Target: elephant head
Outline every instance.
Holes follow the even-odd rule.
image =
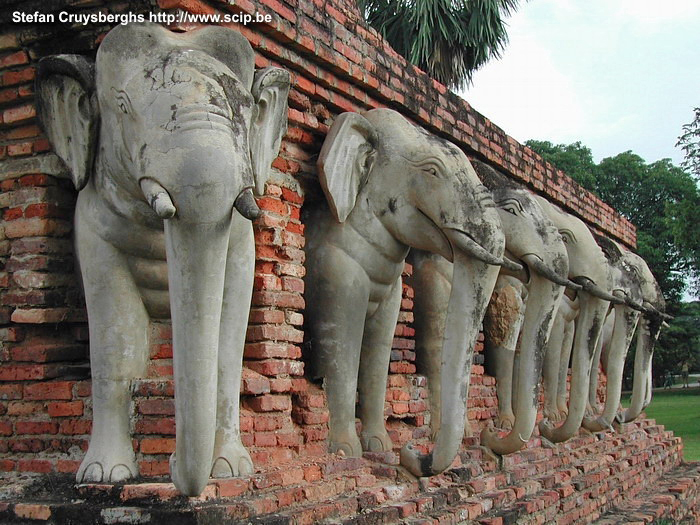
[[[565,245],[558,230],[544,212],[533,194],[528,191],[506,184],[492,190],[506,238],[506,256],[523,264],[528,273],[513,278],[503,269],[497,288],[504,292],[512,289],[511,295],[518,295],[517,290],[525,289],[523,301],[506,301],[508,293],[494,294],[498,299],[490,308],[484,324],[486,364],[498,379],[499,408],[507,414],[512,406],[513,421],[511,431],[502,439],[488,427],[481,433],[481,443],[500,455],[517,451],[529,440],[536,422],[540,380],[545,348],[565,286],[576,290],[582,287],[568,280],[569,261]],[[520,350],[514,374],[515,347],[517,343]],[[514,305],[520,305],[519,312],[509,312],[514,309]]]
[[[632,394],[629,407],[622,413],[617,416],[620,422],[630,422],[637,418],[641,412],[651,401],[652,391],[651,386],[652,362],[654,347],[666,319],[672,318],[665,314],[665,301],[659,285],[645,261],[637,255],[631,252],[626,252],[625,257],[628,266],[638,280],[641,289],[642,309],[637,337],[634,365]]]
[[[409,247],[436,253],[454,262],[452,289],[443,336],[441,373],[442,421],[433,451],[424,457],[408,444],[401,452],[401,462],[416,475],[426,476],[441,472],[451,464],[461,443],[472,353],[485,308],[499,269],[494,264],[520,267],[502,260],[504,242],[498,216],[489,192],[483,187],[462,150],[416,127],[395,111],[379,109],[360,114],[344,113],[335,120],[318,159],[320,181],[330,209],[308,223],[309,239],[307,312],[310,336],[315,343],[320,375],[325,377],[331,417],[331,449],[357,455],[361,452],[354,428],[355,379],[359,368],[360,414],[363,424],[363,448],[392,447],[384,429],[383,412],[389,354],[400,301],[400,276]],[[341,289],[346,302],[357,296],[339,312],[337,290]],[[360,325],[358,334],[352,323]]]
[[[569,257],[569,279],[582,286],[583,290],[577,292],[580,304],[573,344],[572,376],[568,412],[565,422],[555,429],[548,420],[543,420],[540,425],[541,434],[552,442],[559,442],[571,438],[578,430],[584,416],[592,364],[610,302],[620,303],[625,302],[610,293],[611,287],[609,267],[604,255],[587,226],[579,219],[565,212],[542,198],[538,198],[540,205],[550,219],[557,227],[564,240]],[[564,342],[551,340],[548,346],[552,351],[561,351]],[[561,367],[566,367],[568,363],[561,363]]]
[[[250,189],[261,191],[286,129],[287,93],[291,84],[288,73],[275,67],[255,72],[253,51],[246,39],[235,31],[219,27],[208,27],[187,33],[174,33],[156,24],[132,24],[115,27],[100,44],[94,66],[87,58],[71,55],[48,56],[39,63],[37,83],[40,117],[56,153],[66,163],[79,194],[75,231],[95,233],[96,241],[126,257],[128,280],[135,281],[150,317],[172,317],[176,400],[176,461],[171,461],[173,479],[180,490],[189,495],[200,494],[211,470],[216,410],[218,349],[227,327],[221,313],[230,307],[223,291],[240,270],[242,282],[252,282],[252,262],[236,266],[230,245],[241,238],[241,248],[252,261],[252,227],[239,229],[240,215],[252,220],[260,214]],[[160,271],[144,275],[142,270],[167,257],[167,276],[163,285],[153,283],[161,279]],[[88,298],[88,314],[91,319],[91,341],[96,338],[92,328],[101,312]],[[93,378],[106,376],[111,365],[93,363]],[[123,348],[124,359],[133,359],[134,348]],[[93,264],[87,257],[80,261],[85,281],[85,268]],[[78,257],[90,251],[78,245]]]

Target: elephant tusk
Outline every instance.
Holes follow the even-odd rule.
[[[515,272],[519,272],[523,270],[523,266],[520,264],[512,260],[505,256],[504,256],[501,264],[499,265],[506,269]]]
[[[234,201],[234,206],[242,216],[250,220],[254,220],[258,218],[262,215],[262,212],[258,206],[253,196],[252,189],[249,187],[242,190]]]
[[[528,266],[547,279],[555,283],[566,287],[576,291],[581,290],[582,286],[571,281],[565,277],[559,275],[552,269],[545,265],[541,258],[534,254],[527,254],[522,257],[522,259]]]
[[[148,203],[157,215],[164,220],[170,219],[176,214],[176,209],[168,192],[158,183],[154,180],[149,178],[143,178],[140,182],[140,186]]]
[[[674,319],[674,317],[659,310],[655,307],[648,301],[644,301],[642,308],[643,308],[642,312],[648,316],[655,317],[659,318],[665,321],[669,321]]]
[[[635,310],[643,313],[647,312],[647,310],[643,305],[638,303],[626,295],[625,294],[624,298],[626,305]]]
[[[464,232],[449,228],[444,231],[454,250],[458,250],[481,261],[491,265],[501,266],[514,272],[519,272],[523,270],[522,265],[505,257],[499,257],[492,254],[480,245]]]
[[[614,304],[625,304],[625,301],[607,292],[599,287],[589,278],[582,276],[578,276],[573,279],[573,281],[582,286],[583,290],[596,297],[613,303]]]

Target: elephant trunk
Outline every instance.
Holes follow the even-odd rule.
[[[410,443],[403,447],[400,454],[401,464],[416,476],[431,476],[441,472],[448,468],[456,456],[463,437],[467,397],[469,389],[473,351],[488,301],[498,275],[498,268],[467,256],[459,250],[455,250],[452,281],[452,285],[445,323],[440,374],[441,399],[440,404],[440,426],[436,431],[435,445],[432,451],[426,455],[420,454]]]
[[[184,222],[176,218],[165,222],[165,233],[172,321],[176,417],[176,451],[170,460],[172,478],[179,491],[188,496],[200,495],[210,476],[214,444],[216,416],[218,347],[226,261],[230,230],[230,219],[211,223]]]
[[[639,313],[626,306],[616,305],[614,311],[614,325],[611,339],[608,344],[608,357],[605,369],[607,379],[605,404],[602,414],[596,418],[584,418],[583,423],[584,428],[593,432],[603,431],[611,427],[619,406],[621,397],[624,364],[628,349],[637,326]],[[598,386],[591,384],[591,390]]]
[[[653,323],[650,319],[643,317],[640,323],[640,333],[638,334],[634,364],[633,387],[630,402],[630,406],[618,416],[618,420],[623,423],[630,422],[637,418],[645,407],[648,405],[648,384],[651,379],[651,364],[654,346],[659,333],[659,328],[654,328],[658,323]]]
[[[540,432],[547,439],[553,442],[561,442],[569,439],[577,432],[582,422],[588,397],[591,368],[597,345],[602,330],[605,317],[609,306],[608,302],[592,295],[584,294],[581,297],[581,305],[579,315],[576,321],[576,327],[573,345],[572,372],[568,414],[564,423],[558,427],[552,427],[549,421],[543,420],[540,424]]]
[[[531,273],[531,282],[520,339],[520,357],[518,362],[516,386],[519,392],[513,394],[514,405],[513,410],[515,420],[511,431],[504,438],[499,438],[494,430],[485,427],[481,434],[481,444],[501,455],[513,453],[521,449],[530,438],[536,424],[540,380],[546,343],[552,328],[558,304],[563,293],[563,286],[553,282],[536,271]]]

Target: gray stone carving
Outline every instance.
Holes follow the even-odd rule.
[[[537,412],[539,378],[541,373],[544,348],[564,286],[581,289],[567,280],[568,256],[560,234],[538,205],[533,194],[514,185],[487,165],[476,162],[475,167],[485,183],[493,188],[493,195],[506,238],[506,257],[521,262],[525,269],[516,273],[502,267],[484,322],[486,363],[489,374],[496,376],[500,416],[496,426],[512,430],[503,439],[487,428],[481,435],[481,443],[500,455],[518,451],[529,439],[534,429]],[[450,292],[450,263],[442,258],[413,256],[414,268],[412,283],[416,294],[414,304],[418,365],[428,378],[432,413],[439,413],[440,399],[433,391],[440,391],[440,336]],[[432,420],[433,430],[439,427],[440,421]]]
[[[617,414],[621,396],[624,364],[628,349],[638,325],[641,313],[645,314],[641,321],[643,326],[638,337],[638,352],[643,363],[652,352],[664,315],[659,311],[664,309],[664,300],[655,278],[642,258],[608,239],[596,237],[610,264],[613,286],[613,294],[625,300],[625,304],[616,304],[608,314],[593,364],[589,386],[589,407],[582,425],[587,429],[594,432],[610,428]],[[599,415],[597,407],[598,362],[602,365],[607,377],[604,409]],[[647,393],[643,395],[638,391],[631,410],[626,411],[621,417],[625,418],[627,414],[633,419],[638,415],[646,401]],[[650,367],[645,364],[639,371],[640,377],[634,379],[638,386],[649,382]]]
[[[580,428],[587,404],[589,381],[598,342],[610,304],[625,302],[610,293],[612,286],[608,263],[588,227],[579,219],[563,211],[543,198],[538,196],[539,204],[558,229],[564,240],[569,257],[569,279],[582,286],[575,299],[578,304],[569,305],[563,300],[562,318],[553,328],[546,350],[544,379],[545,389],[545,398],[549,397],[546,415],[553,409],[551,399],[565,393],[565,384],[559,384],[559,367],[566,368],[568,364],[568,357],[563,357],[571,347],[572,357],[572,369],[571,385],[565,420],[560,426],[554,426],[552,419],[544,419],[540,424],[540,433],[552,442],[560,442],[571,438]],[[567,320],[576,309],[575,330],[567,330]]]
[[[545,348],[565,286],[575,290],[581,287],[567,280],[569,264],[566,248],[559,232],[539,206],[533,194],[524,190],[500,188],[493,191],[506,235],[506,254],[524,263],[528,271],[526,275],[512,276],[502,271],[484,323],[486,364],[498,379],[499,412],[503,423],[513,417],[510,434],[500,439],[492,429],[486,428],[481,435],[481,444],[499,454],[507,454],[520,450],[529,439],[535,427],[539,397],[539,388]],[[523,299],[510,305],[518,295]],[[517,312],[517,318],[512,320],[513,312]]]
[[[130,380],[145,375],[148,358],[148,319],[172,316],[176,413],[176,452],[171,458],[171,474],[178,489],[186,495],[200,495],[210,476],[225,477],[252,473],[253,466],[239,436],[239,386],[254,267],[254,245],[251,222],[259,213],[250,188],[261,192],[285,131],[289,74],[275,67],[255,72],[253,51],[245,38],[235,31],[214,26],[178,35],[154,24],[131,24],[114,28],[100,45],[95,64],[82,56],[66,55],[48,57],[39,64],[37,84],[41,120],[57,155],[67,164],[79,193],[75,219],[75,241],[88,310],[92,369],[93,430],[88,451],[78,471],[77,481],[116,482],[138,475],[129,434]]]
[[[473,346],[498,272],[497,264],[520,268],[502,260],[504,240],[494,202],[460,149],[412,125],[394,110],[378,109],[361,114],[343,113],[336,119],[325,141],[318,160],[320,182],[328,202],[307,213],[307,335],[314,356],[316,377],[324,377],[330,412],[330,450],[356,457],[367,451],[389,451],[393,445],[385,429],[384,408],[390,351],[401,298],[401,273],[409,247],[435,253],[454,262],[453,289],[449,301],[442,348],[442,424],[436,433],[436,445],[430,454],[422,455],[409,444],[401,450],[401,463],[417,476],[438,474],[451,464],[461,444]],[[361,437],[356,434],[355,419],[356,391],[359,395],[358,415],[362,423]]]

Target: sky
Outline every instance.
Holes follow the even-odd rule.
[[[682,151],[674,146],[683,126],[693,120],[693,108],[700,105],[700,0],[521,0],[520,8],[508,21],[509,44],[500,60],[493,60],[475,74],[473,85],[461,94],[474,108],[521,142],[531,138],[566,144],[579,141],[590,148],[596,161],[631,149],[648,162],[670,157],[677,166],[683,159]]]

